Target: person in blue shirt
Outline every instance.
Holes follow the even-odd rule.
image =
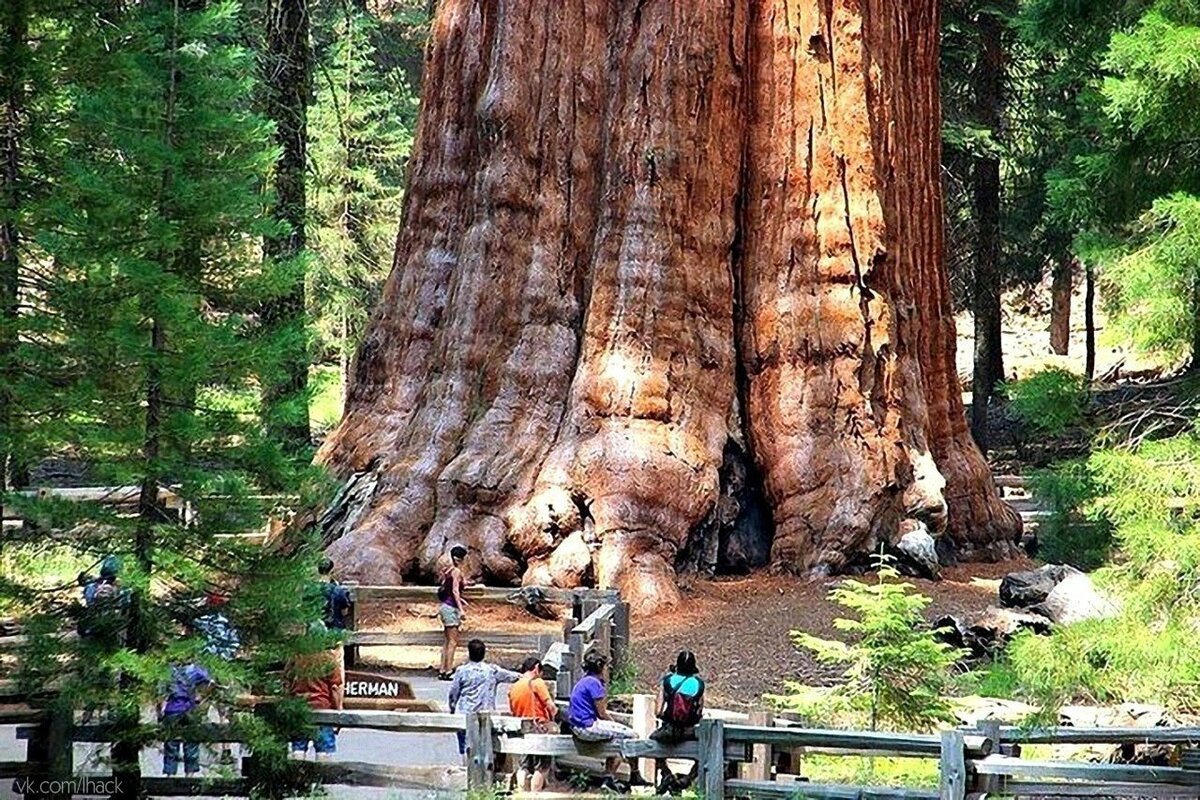
[[[573,735],[582,742],[615,741],[638,738],[637,733],[631,728],[613,720],[608,711],[605,678],[608,662],[607,656],[592,651],[584,657],[582,667],[585,674],[575,685],[571,693],[566,715],[567,722]],[[616,773],[621,761],[620,757],[610,757],[606,762],[607,774],[602,788],[625,793],[629,789],[618,781]],[[644,786],[649,784],[641,777],[636,760],[630,760],[630,786]]]
[[[451,713],[466,714],[478,712],[490,713],[496,711],[496,694],[499,683],[516,683],[522,675],[485,661],[487,645],[481,640],[475,639],[468,643],[469,661],[453,673],[448,699]],[[465,733],[458,730],[459,755],[465,755],[466,749]]]
[[[240,647],[240,637],[237,630],[221,610],[229,600],[225,595],[214,591],[206,594],[204,613],[194,619],[192,624],[194,629],[204,640],[203,652],[225,661],[233,662]]]
[[[206,594],[205,600],[204,613],[192,620],[191,625],[193,632],[205,639],[202,653],[227,662],[234,661],[240,646],[240,637],[237,630],[222,611],[229,598],[219,591],[211,591]],[[222,764],[230,764],[234,762],[232,748],[229,743],[222,743],[220,758]],[[216,709],[218,723],[227,724],[232,720],[228,708],[218,705]]]
[[[184,725],[203,720],[197,712],[202,703],[202,693],[213,684],[212,678],[206,669],[195,663],[173,666],[166,697],[161,709],[160,720],[165,725]],[[185,776],[195,776],[199,771],[200,747],[198,743],[175,739],[164,742],[163,774],[169,776],[177,775],[182,750]]]
[[[120,564],[116,557],[109,555],[102,562],[98,578],[89,580],[84,584],[82,593],[85,606],[92,607],[101,599],[115,595],[117,591],[117,584]]]
[[[129,604],[129,592],[119,584],[120,561],[116,556],[110,555],[103,560],[97,579],[83,574],[79,576],[82,592],[83,607],[79,614],[77,629],[80,635],[88,638],[94,643],[109,649],[116,649],[124,645],[126,621],[126,611]]]
[[[332,577],[334,562],[328,558],[323,558],[318,566],[318,572],[323,581],[321,589],[324,601],[323,621],[327,629],[332,631],[345,630],[349,619],[352,605],[352,599],[349,591]]]

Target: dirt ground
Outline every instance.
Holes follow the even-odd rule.
[[[731,709],[756,706],[764,693],[779,692],[787,679],[822,685],[836,679],[838,671],[817,663],[811,655],[794,647],[789,634],[794,629],[829,638],[837,635],[832,622],[844,611],[826,597],[840,579],[812,580],[758,573],[747,577],[693,581],[686,587],[681,605],[657,615],[636,617],[632,622],[632,655],[637,666],[638,686],[642,691],[654,691],[658,679],[682,648],[694,650],[708,683],[709,704]],[[946,614],[967,614],[997,603],[999,580],[1009,572],[1030,567],[1029,561],[1018,560],[997,564],[965,564],[945,570],[942,581],[908,579],[933,600],[926,613],[930,620]],[[476,606],[468,615],[463,638],[471,638],[473,631],[498,630],[527,633],[557,633],[562,624],[538,619],[513,605]],[[398,608],[379,605],[360,610],[362,628],[396,631],[440,630],[433,604],[414,604]],[[435,649],[379,647],[363,652],[370,660],[412,668],[430,667],[438,657]]]
[[[806,582],[790,577],[760,573],[744,578],[694,582],[680,607],[652,618],[636,618],[633,625],[634,655],[638,666],[639,686],[649,692],[680,649],[693,649],[707,681],[710,704],[729,709],[757,705],[762,694],[781,691],[787,679],[818,685],[836,680],[838,670],[818,663],[810,654],[794,648],[789,634],[793,629],[828,638],[837,637],[832,620],[844,615],[844,609],[828,600],[828,592],[840,578]],[[968,564],[946,569],[942,581],[908,579],[933,600],[925,614],[931,620],[943,615],[971,613],[997,603],[999,582],[1005,574],[1030,567],[1029,561],[1018,560],[997,564]]]

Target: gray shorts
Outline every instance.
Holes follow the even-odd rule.
[[[579,741],[589,742],[597,742],[632,739],[637,739],[638,735],[633,729],[625,725],[609,720],[599,719],[594,722],[592,726],[585,728],[571,727],[572,733]]]
[[[456,628],[461,626],[462,620],[462,615],[461,610],[450,605],[444,603],[439,606],[438,615],[441,622],[444,628]]]

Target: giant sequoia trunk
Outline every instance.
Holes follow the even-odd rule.
[[[955,337],[942,258],[936,0],[804,0],[566,3],[543,0],[442,0],[434,25],[424,81],[422,117],[393,271],[356,363],[344,421],[321,453],[348,484],[324,520],[331,551],[346,574],[393,582],[429,573],[452,542],[470,546],[477,575],[492,580],[617,586],[641,605],[674,600],[676,567],[733,557],[801,572],[838,570],[896,536],[904,518],[921,519],[971,557],[1007,555],[1018,522],[996,496],[987,468],[967,431],[953,363]]]

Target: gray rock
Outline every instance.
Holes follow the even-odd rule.
[[[1043,602],[1053,589],[1066,577],[1071,574],[1079,574],[1077,570],[1067,565],[1046,565],[1035,570],[1011,573],[1002,580],[999,591],[1001,605],[1010,608],[1029,608]]]
[[[1113,618],[1119,614],[1120,608],[1115,599],[1099,591],[1089,576],[1079,572],[1073,572],[1059,582],[1040,604],[1031,610],[1041,614],[1057,624],[1066,625],[1088,620]]]
[[[915,522],[907,533],[903,533],[895,548],[917,568],[918,572],[925,577],[936,579],[940,578],[940,564],[938,558],[935,540],[923,523]]]
[[[967,664],[977,664],[995,658],[1020,631],[1028,630],[1040,635],[1048,634],[1053,623],[1044,616],[1023,611],[993,606],[967,621],[950,616],[940,618],[935,625],[939,632],[939,639],[955,647],[968,651]]]

